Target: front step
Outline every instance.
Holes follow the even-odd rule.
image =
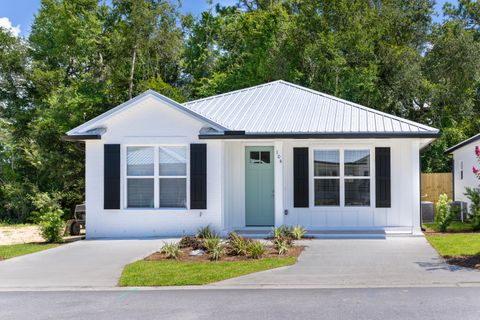
[[[389,231],[381,230],[307,230],[305,236],[314,238],[319,239],[384,239],[388,236],[412,236],[411,230],[394,230],[396,231],[388,230]],[[239,229],[234,231],[243,237],[252,238],[266,238],[271,236],[271,231],[263,228],[261,229],[254,228],[250,229]]]

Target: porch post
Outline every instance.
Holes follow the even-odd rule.
[[[420,192],[420,178],[421,172],[420,159],[420,155],[419,151],[420,147],[419,142],[415,140],[416,141],[411,142],[411,148],[412,178],[413,182],[412,189],[412,197],[413,201],[412,206],[412,235],[424,235],[421,231],[420,219],[421,215],[420,212],[421,208],[420,203],[421,199]]]
[[[284,222],[284,168],[283,145],[283,141],[275,141],[274,144],[274,191],[275,196],[274,200],[275,210],[275,226],[281,226]]]

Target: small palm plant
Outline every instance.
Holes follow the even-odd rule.
[[[229,236],[228,240],[231,251],[234,255],[243,256],[247,255],[247,241],[236,233],[232,232]]]
[[[300,240],[302,239],[306,232],[305,228],[301,226],[297,225],[291,229],[291,236],[296,240]]]
[[[178,259],[180,255],[180,245],[174,242],[170,242],[172,243],[164,243],[163,247],[161,248],[161,252],[165,254],[168,259]]]
[[[265,252],[265,247],[260,241],[256,240],[254,241],[249,241],[247,248],[248,255],[252,258],[257,259],[259,259]]]

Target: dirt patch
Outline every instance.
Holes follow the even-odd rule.
[[[473,269],[480,270],[480,255],[475,255],[473,256],[461,256],[449,257],[445,257],[446,261],[450,264]]]
[[[294,257],[298,257],[304,249],[304,246],[294,246],[290,248],[287,253],[283,255],[279,255],[272,246],[266,246],[266,250],[262,258],[273,258]],[[178,261],[210,261],[210,257],[207,253],[201,256],[191,256],[188,254],[192,251],[192,247],[181,249],[181,252]],[[254,259],[244,256],[225,255],[220,258],[220,261],[237,261],[254,260]],[[143,260],[150,261],[169,260],[166,255],[160,252],[156,252],[147,257]]]
[[[38,242],[42,242],[44,241],[41,236],[40,231],[38,226],[24,226],[20,227],[16,226],[10,227],[6,226],[2,226],[0,229],[0,245],[7,245],[29,243]]]

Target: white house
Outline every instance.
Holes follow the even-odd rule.
[[[234,230],[269,230],[272,226],[300,224],[311,231],[323,230],[327,232],[370,231],[380,230],[389,233],[416,234],[420,232],[420,173],[419,152],[440,134],[437,129],[385,113],[283,81],[282,80],[181,104],[153,91],[148,91],[68,132],[65,139],[85,142],[86,161],[87,238],[169,236],[194,233],[201,226],[210,225],[224,233]]]
[[[466,187],[474,188],[478,188],[480,183],[473,171],[473,167],[479,168],[480,166],[477,160],[475,152],[476,145],[480,147],[480,134],[477,135],[465,140],[454,146],[446,150],[445,153],[453,155],[453,162],[452,171],[454,188],[454,200],[470,203],[467,197],[464,195]]]

